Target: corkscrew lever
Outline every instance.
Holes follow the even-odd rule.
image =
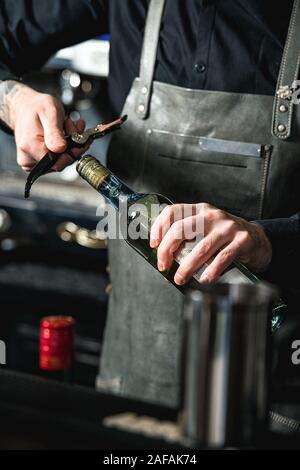
[[[75,132],[66,137],[67,147],[64,153],[68,153],[75,160],[77,159],[72,153],[72,148],[80,148],[85,146],[95,139],[101,138],[114,131],[120,129],[122,125],[127,119],[127,115],[126,115],[108,124],[100,124],[95,127],[86,130],[82,133]],[[60,157],[62,153],[54,153],[49,151],[35,166],[29,174],[26,182],[24,198],[28,199],[30,195],[30,191],[33,184],[39,177],[45,174],[50,170]]]

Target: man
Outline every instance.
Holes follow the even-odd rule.
[[[202,281],[213,282],[233,260],[238,259],[263,277],[289,288],[299,288],[292,271],[299,259],[299,196],[295,179],[299,165],[294,158],[287,159],[296,147],[284,142],[286,126],[278,122],[274,132],[283,132],[277,139],[271,137],[272,105],[293,4],[293,0],[286,0],[284,9],[270,0],[191,0],[184,2],[180,0],[154,1],[145,33],[145,24],[150,2],[146,0],[31,0],[3,0],[0,4],[0,80],[0,117],[15,133],[18,162],[24,170],[29,171],[47,151],[63,152],[65,148],[64,129],[69,133],[75,124],[69,120],[65,122],[62,106],[54,97],[38,93],[16,80],[25,73],[41,65],[58,49],[108,32],[111,36],[109,91],[112,117],[120,116],[123,104],[129,111],[129,125],[113,140],[108,162],[111,168],[137,189],[164,193],[177,203],[195,203],[195,213],[205,210],[205,237],[177,272],[175,282],[184,284],[196,269],[212,256],[217,256],[203,276]],[[179,385],[178,366],[182,296],[171,286],[163,285],[161,279],[118,242],[113,241],[110,254],[113,288],[98,386],[126,395],[172,405],[177,404]],[[164,230],[164,217],[172,215],[172,208],[160,216],[152,231],[151,245],[158,248],[158,263],[161,270],[169,266],[183,236],[184,219],[176,221],[169,230]],[[246,160],[236,151],[224,148],[230,141],[236,149],[239,141],[253,144]],[[72,160],[65,154],[53,168],[59,171]],[[199,149],[203,135],[210,149]],[[286,343],[284,352],[288,358],[290,345]],[[82,131],[84,123],[79,121],[77,128]],[[286,159],[278,157],[286,149]]]

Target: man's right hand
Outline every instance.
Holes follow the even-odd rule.
[[[54,97],[48,94],[40,93],[21,83],[14,81],[4,81],[0,83],[0,119],[6,123],[14,132],[17,149],[17,161],[24,171],[30,171],[35,165],[49,150],[55,153],[63,153],[66,148],[65,132],[68,135],[76,130],[81,133],[85,127],[85,123],[82,119],[76,123],[69,119],[65,119],[64,109],[61,103]],[[63,154],[57,163],[51,168],[55,171],[59,171],[74,161],[68,154]],[[73,154],[78,157],[85,152],[88,147],[81,149],[74,149]]]

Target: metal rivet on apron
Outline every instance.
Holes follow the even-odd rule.
[[[279,109],[280,111],[280,112],[284,113],[288,111],[288,110],[287,106],[283,105],[281,105]]]
[[[143,95],[144,93],[144,95],[148,93],[148,89],[145,85],[144,87],[142,87],[141,92]]]
[[[145,105],[141,104],[138,106],[138,110],[141,114],[142,113],[145,111]]]
[[[147,132],[148,135],[151,135],[152,133],[152,129],[148,129]]]
[[[284,133],[286,130],[286,126],[282,124],[279,124],[278,126],[278,130],[280,133]]]

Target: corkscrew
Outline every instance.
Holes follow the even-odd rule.
[[[108,124],[100,124],[95,127],[87,129],[82,133],[74,132],[70,135],[66,137],[67,147],[63,153],[56,153],[49,151],[35,166],[29,174],[26,182],[24,198],[29,198],[32,185],[38,178],[48,172],[63,154],[68,153],[75,161],[81,157],[77,158],[72,154],[72,149],[84,147],[96,139],[101,138],[114,131],[120,129],[123,123],[128,119],[126,115]]]

